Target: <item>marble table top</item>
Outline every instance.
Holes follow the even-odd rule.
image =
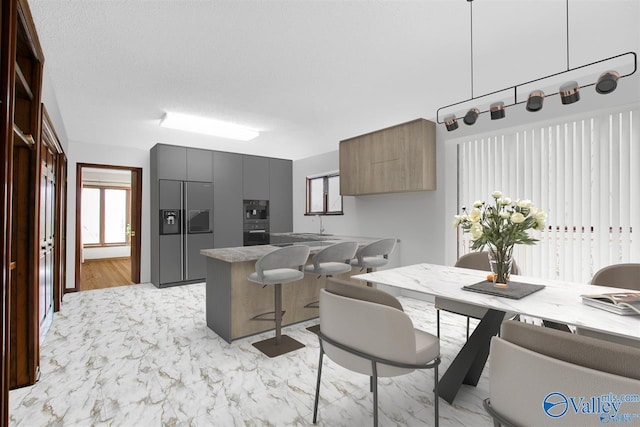
[[[377,237],[369,237],[326,235],[321,235],[313,233],[272,233],[272,236],[277,236],[285,239],[290,236],[292,241],[273,245],[266,245],[235,247],[212,249],[203,249],[200,251],[201,255],[230,263],[250,261],[255,261],[264,255],[281,247],[280,245],[286,245],[293,244],[310,246],[310,253],[314,254],[326,247],[336,243],[348,241],[356,241],[360,247],[380,239]]]
[[[508,312],[512,312],[602,332],[640,340],[640,316],[623,316],[583,304],[580,295],[587,294],[622,292],[629,291],[624,289],[552,280],[547,280],[524,276],[511,276],[512,281],[544,285],[544,289],[518,300],[489,295],[463,290],[462,287],[486,280],[487,272],[461,268],[429,264],[418,264],[353,276],[353,278],[472,304]]]

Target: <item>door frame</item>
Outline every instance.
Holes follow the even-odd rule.
[[[62,303],[62,298],[66,280],[65,274],[66,266],[66,217],[67,209],[66,205],[67,189],[67,159],[46,107],[42,102],[41,107],[42,120],[41,139],[54,153],[56,163],[55,170],[55,199],[53,200],[54,206],[54,260],[53,311],[56,312],[60,310]]]
[[[81,239],[82,225],[82,174],[83,168],[112,169],[131,171],[131,228],[134,233],[130,236],[131,240],[131,280],[135,283],[140,283],[141,246],[142,203],[142,168],[125,166],[87,163],[77,163],[76,168],[76,184],[75,253],[75,279],[74,288],[67,288],[65,292],[75,292],[80,290],[81,286],[81,262],[80,262],[82,247]]]

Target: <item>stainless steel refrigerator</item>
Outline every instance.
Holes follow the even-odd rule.
[[[206,263],[205,258],[199,250],[213,248],[213,184],[203,182],[159,180],[159,199],[160,219],[159,254],[160,262],[159,281],[161,286],[174,285],[204,281],[206,277]]]

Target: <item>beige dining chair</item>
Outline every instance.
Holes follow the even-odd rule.
[[[417,369],[434,369],[434,398],[435,426],[439,423],[438,406],[438,366],[440,362],[440,347],[438,338],[426,332],[415,329],[409,316],[403,312],[401,304],[395,297],[378,289],[355,285],[339,279],[327,279],[326,288],[320,290],[320,330],[319,334],[320,350],[314,408],[313,423],[317,422],[318,408],[324,355],[342,367],[370,377],[370,389],[373,394],[373,404],[374,426],[378,426],[378,377],[392,377],[410,373]]]
[[[501,337],[493,337],[491,343],[489,377],[490,398],[485,400],[484,407],[493,418],[495,426],[552,426],[592,426],[628,424],[611,417],[614,413],[584,414],[580,399],[591,402],[592,396],[601,399],[614,393],[617,397],[623,395],[638,396],[640,388],[640,350],[631,347],[521,322],[503,321]],[[639,402],[622,402],[617,415],[640,412]],[[577,402],[578,411],[572,406]]]
[[[640,291],[640,263],[624,263],[606,266],[602,268],[595,273],[591,281],[591,285],[605,286]],[[640,341],[621,337],[578,327],[576,327],[576,333],[580,335],[584,335],[608,341],[635,347],[640,348]]]
[[[470,326],[470,318],[478,319],[482,319],[488,310],[482,307],[441,297],[436,296],[434,304],[437,314],[437,336],[440,337],[440,310],[447,311],[456,314],[462,315],[467,317],[466,333],[467,339],[469,338]],[[455,264],[455,267],[486,271],[490,273],[489,254],[487,251],[481,251],[479,252],[471,252],[460,257]],[[514,259],[512,266],[511,274],[520,275],[520,270]]]

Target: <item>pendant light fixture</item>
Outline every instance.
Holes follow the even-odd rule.
[[[542,108],[545,96],[544,92],[540,90],[533,90],[529,95],[527,100],[526,109],[528,111],[533,112],[541,110]]]
[[[473,108],[468,111],[463,120],[463,122],[467,125],[474,125],[481,111],[476,108]]]
[[[570,81],[560,86],[559,92],[561,99],[562,104],[571,104],[580,100],[580,95],[579,91],[580,87],[576,81]]]
[[[616,89],[617,85],[617,81],[619,80],[620,76],[616,71],[608,71],[600,75],[597,82],[596,87],[596,92],[603,94],[607,94],[612,92]]]
[[[505,117],[505,109],[504,102],[500,101],[492,104],[491,104],[490,108],[491,118],[493,120],[501,119]]]
[[[570,69],[569,58],[569,0],[566,0],[566,52],[567,66],[566,70],[479,96],[474,96],[473,55],[473,0],[465,0],[469,3],[470,14],[471,98],[439,108],[437,112],[436,122],[440,124],[444,124],[449,132],[458,129],[456,114],[461,114],[465,111],[463,121],[468,126],[475,124],[482,114],[489,112],[492,120],[503,119],[506,115],[506,108],[525,103],[526,110],[532,112],[541,111],[546,98],[558,95],[562,104],[567,105],[580,101],[580,90],[595,85],[595,91],[600,94],[608,94],[616,90],[619,80],[635,74],[637,70],[637,52],[627,52]],[[601,73],[596,82],[580,85],[575,81],[576,71],[607,62],[616,62],[619,66],[619,59],[623,59],[633,66],[632,71],[622,74],[615,70],[611,70]],[[548,94],[539,89],[531,91],[525,101],[519,98],[519,91],[524,87],[530,88],[534,83],[539,87],[545,87],[544,80],[556,78],[566,74],[574,76],[574,78],[561,85],[557,92]],[[477,107],[479,99],[501,94],[512,92],[513,100],[507,103],[501,100],[491,103],[488,110],[482,110]],[[440,119],[442,113],[445,119]],[[486,101],[482,103],[486,105]]]
[[[458,129],[458,124],[455,115],[452,115],[445,117],[445,125],[448,131],[452,131]]]

